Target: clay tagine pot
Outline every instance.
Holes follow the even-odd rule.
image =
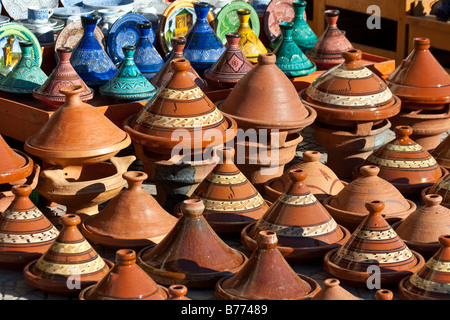
[[[130,249],[121,249],[116,252],[115,258],[116,263],[104,277],[97,283],[86,288],[79,293],[79,300],[167,300],[169,296],[168,290],[162,286],[158,285],[151,277],[136,264],[136,252]]]
[[[268,52],[266,48],[262,42],[258,37],[253,31],[249,24],[251,12],[249,9],[238,9],[237,13],[240,23],[238,28],[235,32],[241,35],[239,42],[239,47],[249,61],[254,64],[258,63],[258,55]]]
[[[266,202],[260,194],[236,166],[234,163],[235,150],[232,148],[224,148],[218,151],[218,155],[221,160],[208,176],[196,189],[190,198],[195,199],[201,199],[206,207],[203,214],[208,223],[216,233],[240,233],[243,227],[259,219],[268,209],[270,204]],[[182,215],[179,204],[174,211],[178,216]]]
[[[70,63],[70,58],[72,54],[72,49],[68,47],[57,48],[58,62],[56,66],[43,85],[34,89],[33,93],[33,97],[39,100],[43,103],[52,108],[57,108],[64,104],[65,100],[65,95],[58,90],[63,87],[77,85],[83,86],[84,90],[80,94],[80,100],[84,102],[92,99],[94,95],[94,91],[88,87],[74,69]]]
[[[128,185],[127,189],[122,190],[119,194],[109,201],[105,207],[97,214],[86,218],[80,226],[80,230],[89,241],[100,244],[106,247],[119,248],[141,248],[160,242],[177,222],[176,218],[164,210],[155,199],[142,188],[142,184],[148,177],[147,173],[136,171],[129,171],[122,174]]]
[[[131,140],[127,133],[122,130],[112,122],[102,113],[94,107],[81,101],[80,96],[84,89],[81,85],[69,86],[61,88],[59,92],[66,96],[66,100],[64,104],[54,112],[49,120],[41,127],[39,131],[27,139],[24,147],[26,152],[38,157],[47,163],[64,167],[71,165],[83,165],[97,163],[110,159],[120,151],[130,145]]]
[[[38,259],[27,264],[23,270],[26,281],[29,285],[47,292],[65,294],[77,294],[85,288],[100,281],[109,271],[113,266],[113,262],[101,258],[79,231],[77,226],[80,224],[81,220],[79,216],[72,214],[67,214],[60,218],[63,227],[58,236],[47,251]]]
[[[0,166],[0,184],[13,184],[18,181],[24,180],[32,174],[34,162],[28,155],[21,151],[13,149],[9,146],[0,134],[0,159],[2,159]]]
[[[440,166],[448,170],[450,169],[450,136],[447,136],[431,153],[431,154],[435,159]]]
[[[364,165],[369,164],[375,165],[380,167],[379,176],[391,183],[404,194],[419,194],[423,189],[432,185],[440,178],[447,173],[445,169],[441,168],[433,157],[421,146],[408,137],[414,132],[410,126],[399,126],[395,128],[396,139],[377,149],[365,160]]]
[[[241,270],[232,276],[225,277],[218,281],[215,288],[215,293],[217,298],[223,300],[302,300],[312,298],[320,289],[319,284],[314,280],[306,276],[296,273],[287,262],[277,248],[278,239],[274,231],[260,231],[257,238],[257,247]]]
[[[421,206],[402,221],[400,221],[392,225],[393,228],[398,235],[405,243],[408,247],[420,253],[425,257],[430,257],[436,253],[440,247],[438,240],[441,235],[446,234],[450,234],[450,209],[440,205],[442,201],[442,197],[437,194],[429,194],[423,196],[422,200],[425,205]]]
[[[218,237],[203,216],[204,204],[200,199],[189,199],[184,201],[181,207],[183,215],[174,227],[158,245],[146,247],[138,253],[138,264],[157,282],[164,285],[182,284],[190,288],[213,287],[218,280],[225,276],[234,274],[240,270],[248,259],[244,254],[230,247]]]
[[[33,203],[29,198],[32,191],[31,187],[27,185],[16,185],[11,188],[15,198],[9,206],[0,216],[0,267],[10,269],[21,269],[28,263],[38,258],[47,250],[58,235],[58,231],[53,225]]]
[[[399,297],[403,300],[450,300],[450,292],[449,288],[450,278],[450,273],[448,267],[448,262],[450,259],[450,235],[446,234],[439,237],[440,248],[427,262],[422,268],[410,276],[404,278],[399,284],[398,289]]]
[[[303,161],[289,168],[281,177],[270,180],[264,185],[264,190],[270,201],[276,201],[289,186],[291,182],[289,178],[289,171],[295,169],[301,169],[307,173],[307,176],[305,180],[306,186],[317,199],[322,202],[327,197],[338,194],[343,189],[347,183],[340,180],[332,170],[324,164],[319,161],[322,155],[321,152],[309,150],[304,152],[303,153]]]
[[[372,266],[378,267],[377,274],[381,285],[387,287],[398,283],[402,278],[415,272],[421,268],[425,263],[424,258],[418,253],[409,249],[381,215],[385,205],[382,201],[373,200],[365,204],[369,214],[353,233],[350,239],[343,245],[339,248],[329,251],[324,258],[324,267],[325,271],[349,285],[359,287],[365,287],[369,278],[372,274],[368,268]]]
[[[383,80],[366,67],[361,64],[362,52],[356,49],[350,49],[345,51],[341,54],[344,60],[338,67],[328,70],[319,76],[309,87],[304,89],[300,94],[303,104],[311,107],[315,109],[317,113],[317,121],[334,126],[339,126],[351,130],[363,124],[367,126],[372,126],[379,123],[383,120],[392,117],[400,112],[401,106],[401,100],[395,96],[386,85]]]
[[[348,230],[337,224],[327,211],[307,188],[305,182],[307,175],[303,170],[291,170],[289,176],[292,182],[289,187],[257,222],[250,224],[243,229],[241,235],[241,241],[246,248],[250,250],[255,250],[257,246],[256,240],[260,230],[267,230],[276,232],[278,239],[278,249],[289,262],[300,262],[322,258],[324,254],[331,250],[339,247],[343,244],[350,238],[350,234]]]
[[[441,196],[442,200],[441,205],[446,207],[450,209],[450,175],[448,174],[439,179],[436,183],[429,187],[425,188],[421,191],[421,194],[422,200],[425,195],[432,194],[437,194]]]
[[[323,281],[323,288],[310,300],[363,300],[363,299],[355,296],[341,286],[339,279],[335,278],[329,278]],[[393,300],[393,292],[389,290],[385,289],[378,289],[375,294],[376,300]]]
[[[247,74],[253,67],[252,63],[247,59],[239,47],[239,42],[242,36],[238,33],[226,33],[227,44],[226,49],[224,52],[214,65],[203,73],[203,76],[211,86],[221,89],[233,88],[239,80]]]
[[[384,202],[387,205],[382,214],[385,220],[392,224],[406,218],[417,209],[417,205],[413,201],[406,199],[398,189],[390,183],[379,176],[380,168],[374,165],[368,165],[360,167],[360,177],[350,182],[338,194],[326,198],[323,203],[325,207],[337,222],[353,232],[367,216],[369,212],[365,204],[369,201],[376,199]]]

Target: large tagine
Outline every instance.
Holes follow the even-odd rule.
[[[33,171],[33,160],[29,156],[22,152],[18,150],[13,149],[9,146],[0,134],[0,160],[1,158],[0,167],[0,184],[13,183],[17,181],[21,181],[31,175]]]

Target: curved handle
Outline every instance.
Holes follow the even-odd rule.
[[[127,171],[129,166],[136,160],[136,156],[132,155],[128,156],[122,157],[114,157],[110,159],[110,161],[116,168],[118,172],[122,174]]]

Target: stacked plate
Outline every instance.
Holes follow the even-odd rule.
[[[77,6],[71,6],[69,7],[65,7],[55,8],[52,17],[55,18],[65,21],[67,21],[68,18],[72,16],[76,16],[80,17],[83,15],[88,14],[92,14],[94,13],[94,9],[90,8],[85,8]]]

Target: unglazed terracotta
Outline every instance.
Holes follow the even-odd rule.
[[[97,253],[79,231],[77,226],[81,223],[80,217],[74,214],[67,214],[60,218],[63,227],[58,236],[44,254],[38,259],[33,261],[26,265],[23,271],[26,280],[28,284],[34,287],[47,292],[73,295],[74,294],[78,295],[80,291],[87,287],[100,281],[109,271],[113,265],[110,261],[103,259]]]
[[[341,286],[339,279],[335,278],[329,278],[323,281],[323,288],[310,300],[363,300],[363,299],[355,296]]]
[[[289,186],[291,182],[289,178],[289,171],[295,169],[301,169],[307,173],[307,176],[304,182],[310,191],[319,201],[323,201],[327,197],[338,194],[343,189],[346,184],[345,182],[341,181],[331,169],[320,161],[322,154],[317,151],[309,150],[302,153],[303,161],[292,166],[279,178],[273,179],[264,184],[264,190],[270,201],[275,201]]]
[[[129,249],[121,249],[116,252],[115,257],[116,262],[106,275],[97,283],[86,288],[79,293],[79,300],[167,300],[169,296],[167,289],[159,285],[143,270],[136,263],[136,251]]]
[[[242,36],[238,33],[226,33],[227,45],[225,51],[214,65],[203,73],[203,76],[211,86],[221,89],[233,88],[239,80],[247,74],[253,67],[252,63],[247,58],[239,47],[239,42]]]
[[[392,226],[398,235],[406,244],[410,248],[420,253],[425,257],[431,257],[437,252],[440,247],[438,240],[441,235],[450,234],[450,209],[440,205],[442,201],[442,197],[437,194],[429,194],[423,196],[422,200],[425,205],[420,206],[405,219],[393,225]]]
[[[370,213],[366,207],[366,202],[376,199],[385,202],[385,208],[383,211],[383,217],[391,224],[406,218],[417,209],[417,205],[413,201],[406,199],[398,189],[390,183],[379,176],[380,168],[374,165],[367,165],[360,168],[360,176],[346,185],[339,193],[324,200],[324,206],[337,222],[353,232],[367,216]]]
[[[11,187],[14,195],[14,199],[7,209],[0,215],[0,267],[10,269],[21,269],[28,263],[38,258],[47,250],[58,235],[58,231],[55,227],[32,202],[29,197],[33,189],[28,185],[16,185]]]
[[[300,262],[323,257],[325,253],[333,249],[338,248],[349,239],[350,235],[349,231],[338,224],[308,189],[304,181],[308,175],[303,170],[299,169],[290,171],[289,176],[292,181],[290,186],[258,221],[247,226],[241,231],[241,241],[246,248],[250,250],[255,250],[257,245],[256,240],[260,231],[266,230],[276,232],[278,240],[278,249],[289,262]]]
[[[421,191],[421,194],[422,200],[425,195],[430,194],[437,194],[441,196],[442,200],[441,205],[446,206],[444,207],[450,208],[450,175],[446,173],[446,175],[442,177],[435,183],[432,186],[425,188]]]
[[[450,136],[447,136],[443,141],[439,143],[437,147],[431,152],[431,154],[435,159],[441,167],[443,167],[447,169],[450,169]]]
[[[48,164],[57,165],[63,167],[71,165],[81,165],[97,163],[110,159],[120,151],[130,145],[131,140],[127,133],[122,130],[118,127],[101,112],[91,105],[81,101],[80,94],[85,90],[81,85],[62,87],[59,92],[64,94],[66,100],[64,104],[54,112],[49,120],[33,135],[26,140],[24,148],[26,152],[38,157]]]
[[[364,219],[345,244],[338,248],[328,252],[325,256],[323,265],[326,272],[346,283],[353,286],[360,287],[366,287],[369,279],[373,272],[368,268],[375,265],[379,267],[378,278],[380,285],[384,287],[395,285],[404,277],[413,273],[420,269],[425,263],[424,258],[418,253],[409,249],[382,216],[381,213],[386,205],[381,201],[374,200],[366,203],[366,207],[370,214]]]
[[[89,217],[84,220],[80,226],[80,230],[89,241],[100,244],[107,247],[118,248],[142,248],[161,241],[177,222],[176,218],[164,210],[155,199],[142,188],[142,184],[148,177],[147,173],[136,171],[127,171],[121,176],[126,180],[128,187],[108,202],[106,206],[97,214]]]
[[[249,23],[251,11],[247,9],[238,9],[237,13],[240,23],[238,28],[235,32],[241,35],[239,42],[239,47],[249,61],[255,64],[258,63],[258,56],[263,53],[267,53],[268,51],[264,45],[258,37],[253,31]]]
[[[14,182],[23,180],[32,174],[34,162],[28,155],[21,151],[17,150],[11,148],[0,134],[0,157],[1,161],[0,166],[0,184],[4,184],[9,183],[14,184]]]
[[[167,300],[191,300],[190,298],[186,297],[186,295],[188,291],[187,287],[183,285],[172,285],[168,287],[169,295],[169,299]]]
[[[324,14],[328,24],[324,32],[319,37],[313,48],[309,51],[305,53],[311,61],[315,62],[318,68],[325,69],[329,69],[344,62],[342,54],[345,50],[353,48],[353,46],[338,27],[337,22],[340,13],[339,10],[325,10]]]
[[[235,149],[231,148],[224,148],[218,151],[220,162],[197,188],[190,198],[197,199],[201,199],[205,205],[205,209],[203,214],[209,225],[218,233],[240,233],[243,227],[259,219],[268,210],[269,205],[251,183],[234,164]],[[180,206],[177,206],[176,213],[181,215]]]
[[[364,164],[372,164],[380,167],[380,171],[379,176],[393,184],[398,189],[403,193],[414,194],[420,194],[421,190],[434,184],[442,176],[444,172],[433,157],[421,146],[408,137],[414,132],[410,126],[399,126],[395,128],[396,139],[377,149],[365,160]]]
[[[314,280],[306,276],[296,273],[284,258],[277,248],[278,239],[275,231],[260,231],[257,238],[257,247],[241,270],[234,275],[225,277],[218,281],[215,287],[215,294],[218,299],[225,300],[303,300],[313,297],[320,289],[319,284]]]
[[[402,100],[402,108],[411,110],[424,109],[443,109],[450,101],[450,76],[429,50],[431,44],[429,38],[413,38],[414,48],[413,50],[392,73],[386,80],[387,85],[389,86],[392,92]]]
[[[60,92],[60,89],[67,86],[79,85],[83,87],[83,91],[80,92],[80,100],[84,102],[92,99],[94,95],[94,91],[88,87],[74,69],[70,63],[70,58],[72,54],[72,49],[68,47],[61,47],[56,50],[59,59],[56,66],[43,85],[34,89],[33,93],[33,97],[39,100],[43,103],[52,108],[57,108],[64,104],[66,98],[64,94]]]
[[[372,123],[376,124],[399,113],[401,108],[401,104],[400,99],[395,96],[386,85],[383,80],[366,67],[361,64],[362,52],[356,49],[343,50],[342,56],[344,60],[338,67],[328,70],[322,74],[307,88],[303,90],[300,94],[303,104],[313,107],[317,112],[317,121],[334,126],[340,126],[344,128],[354,128],[361,123]]]
[[[98,205],[110,200],[118,194],[126,184],[126,180],[121,177],[135,159],[137,158],[133,155],[124,157],[113,157],[110,161],[82,166],[68,166],[63,168],[58,166],[51,166],[41,171],[39,182],[36,189],[43,197],[50,201],[63,205],[67,207],[67,213],[74,213],[86,215],[93,215],[99,213]]]
[[[405,300],[450,300],[450,273],[448,269],[448,262],[450,259],[450,235],[446,234],[439,237],[440,248],[426,263],[422,268],[410,276],[404,278],[399,284],[398,291],[400,299]]]
[[[230,247],[218,237],[203,216],[204,204],[200,199],[189,199],[184,202],[180,210],[184,213],[175,226],[159,244],[145,248],[138,253],[138,264],[157,282],[164,285],[182,284],[190,288],[213,287],[218,280],[225,276],[234,274],[240,270],[248,259],[244,254]]]

